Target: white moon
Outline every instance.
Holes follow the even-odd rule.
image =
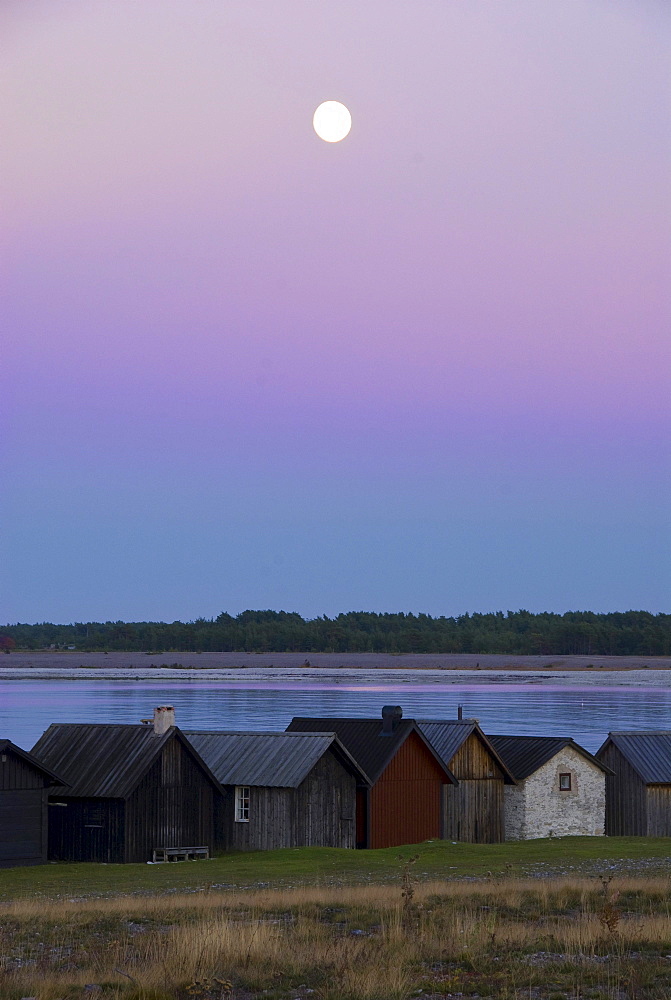
[[[326,142],[338,142],[345,138],[350,132],[352,121],[350,112],[342,103],[335,101],[326,101],[318,106],[313,116],[313,126],[318,136]]]

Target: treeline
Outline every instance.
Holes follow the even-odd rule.
[[[48,623],[0,626],[0,649],[76,648],[81,651],[141,651],[148,652],[191,651],[387,653],[482,653],[566,655],[671,655],[671,615],[635,611],[606,613],[578,612],[533,614],[527,611],[466,614],[458,617],[434,617],[424,614],[351,612],[328,618],[303,619],[298,613],[248,610],[234,617],[224,612],[214,619],[201,618],[190,622],[94,622],[59,625]]]

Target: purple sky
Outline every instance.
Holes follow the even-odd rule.
[[[534,0],[328,0],[5,0],[0,11],[4,69],[3,156],[6,345],[3,351],[3,546],[0,621],[181,618],[268,607],[315,615],[357,609],[457,614],[477,610],[670,610],[669,435],[671,296],[671,8],[665,0],[545,4]],[[311,129],[313,109],[330,98],[344,102],[352,112],[353,130],[341,144],[324,144]]]

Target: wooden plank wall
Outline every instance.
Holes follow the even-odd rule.
[[[671,836],[671,785],[650,785],[646,787],[647,813],[647,837],[666,837]]]
[[[449,763],[449,768],[458,780],[492,779],[497,778],[503,780],[503,775],[497,763],[486,746],[482,742],[475,733],[471,733]]]
[[[325,846],[349,848],[355,848],[356,780],[329,750],[322,757],[296,791],[294,814],[294,837],[296,846]]]
[[[460,784],[456,786],[445,786],[443,798],[443,839],[476,843],[494,843],[504,840],[504,781],[503,774],[492,754],[475,733],[471,733],[448,764]]]
[[[69,798],[55,795],[49,803],[49,856],[50,860],[73,861],[89,861],[109,863],[124,863],[124,823],[125,803],[121,799],[83,798]]]
[[[47,793],[45,776],[8,748],[0,756],[0,867],[5,867],[45,863],[47,859],[48,837]]]
[[[139,862],[151,860],[153,848],[166,847],[206,846],[213,850],[214,840],[214,806],[215,790],[211,782],[196,761],[178,739],[171,739],[165,746],[162,752],[126,803],[125,848],[125,862]]]
[[[606,797],[605,832],[607,836],[648,836],[646,787],[640,777],[615,745],[610,742],[598,758],[616,773],[606,776]]]
[[[504,840],[504,786],[502,780],[492,779],[462,779],[457,786],[446,785],[444,791],[444,811],[443,836],[446,840],[476,843],[496,843]]]
[[[226,797],[215,804],[215,850],[269,850],[284,847],[317,846],[355,847],[356,781],[329,750],[315,766],[298,789],[254,786],[250,788],[250,810],[249,823],[235,823],[235,788],[226,788]]]
[[[18,755],[7,749],[0,756],[5,759],[0,761],[0,790],[33,789],[41,789],[45,787],[46,780],[44,774],[40,773],[36,768],[32,767]]]
[[[439,838],[441,834],[441,809],[442,787],[446,779],[444,773],[431,753],[417,734],[413,732],[404,742],[370,792],[370,814],[369,847],[374,848],[416,843],[433,838]]]
[[[250,787],[249,822],[235,822],[235,790],[232,786],[226,788],[226,794],[223,801],[220,796],[215,804],[215,850],[269,850],[281,847],[294,846],[292,818],[293,814],[294,788]]]

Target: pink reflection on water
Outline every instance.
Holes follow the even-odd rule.
[[[393,683],[373,685],[348,681],[327,683],[315,682],[280,682],[250,681],[246,683],[214,680],[208,681],[197,681],[186,678],[182,681],[148,682],[141,679],[143,688],[150,690],[215,689],[273,691],[312,691],[381,692],[451,694],[462,692],[481,693],[499,691],[509,693],[521,690],[536,690],[545,693],[590,692],[623,692],[663,690],[669,689],[636,688],[631,685],[554,685],[527,680],[521,682],[465,684],[457,682],[415,685],[404,683]],[[138,682],[105,681],[98,684],[100,688],[107,686],[111,689],[134,689]]]
[[[458,704],[463,704],[466,717],[477,717],[485,731],[572,736],[589,749],[596,750],[609,729],[667,729],[671,700],[670,689],[647,686],[564,684],[507,679],[500,684],[492,681],[420,683],[387,682],[358,683],[353,679],[318,681],[307,679],[193,680],[183,677],[166,680],[125,678],[121,680],[39,680],[5,681],[0,688],[0,734],[29,749],[51,722],[86,723],[135,723],[149,715],[154,704],[174,703],[181,728],[261,730],[282,731],[294,715],[325,717],[378,717],[384,702],[402,704],[406,718],[456,718]]]

